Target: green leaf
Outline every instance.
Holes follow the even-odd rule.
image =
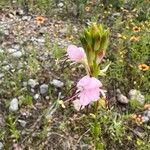
[[[107,74],[105,74],[111,64],[111,61],[104,69],[100,70],[99,75],[101,76],[105,76]]]

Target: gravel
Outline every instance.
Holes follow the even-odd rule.
[[[22,127],[25,127],[27,123],[26,121],[19,119],[18,121]]]
[[[19,106],[18,101],[18,99],[17,98],[13,98],[10,103],[9,109],[12,113],[13,112],[18,110],[18,104]]]
[[[11,54],[11,55],[16,58],[21,58],[23,54],[22,53],[21,51],[17,51]]]
[[[38,100],[40,96],[39,94],[36,94],[32,97],[36,100]]]
[[[28,85],[32,88],[34,88],[38,85],[40,84],[35,80],[33,79],[29,79],[28,81]]]
[[[124,96],[118,88],[117,91],[117,101],[123,104],[128,104],[129,100],[128,99],[125,95]]]
[[[60,88],[64,86],[64,83],[62,81],[55,79],[53,79],[51,83],[53,85],[56,87]]]
[[[131,89],[129,92],[129,96],[130,100],[135,100],[139,102],[139,103],[143,105],[145,103],[145,99],[144,95],[141,94],[141,92],[135,89]]]
[[[3,146],[4,147],[2,142],[0,142],[0,150],[3,150]]]
[[[46,84],[42,84],[40,87],[40,92],[43,96],[44,95],[48,92],[48,85]]]

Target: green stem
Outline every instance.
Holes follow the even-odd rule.
[[[95,150],[98,150],[98,139],[99,135],[98,130],[99,126],[98,125],[98,102],[99,101],[95,102],[95,115],[94,128],[94,140]]]
[[[98,101],[94,103],[95,114],[94,127],[94,142],[95,150],[103,150],[103,149],[100,145],[103,143],[100,143],[100,137],[99,139],[100,133],[101,131],[99,130],[101,130],[100,127],[98,120]],[[98,75],[94,75],[94,77],[98,78]]]
[[[94,103],[95,114],[94,127],[94,142],[95,150],[104,150],[98,146],[101,144],[99,143],[100,141],[99,137],[100,135],[100,127],[98,121],[98,101]],[[98,78],[98,73],[96,72],[97,73],[93,72],[91,73],[90,74],[90,75],[96,78]],[[96,66],[91,67],[94,69],[91,70],[95,69],[92,67],[94,67]],[[97,72],[97,67],[96,70]]]

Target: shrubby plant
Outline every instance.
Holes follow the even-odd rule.
[[[118,88],[123,88],[121,89],[127,93],[128,93],[130,89],[137,89],[145,93],[145,94],[149,93],[149,86],[150,88],[149,79],[150,72],[149,65],[149,58],[150,52],[149,50],[150,46],[148,41],[150,40],[148,34],[149,30],[146,24],[145,23],[137,25],[134,23],[127,22],[126,25],[129,28],[125,30],[120,34],[118,34],[117,44],[116,42],[114,43],[115,49],[113,53],[109,53],[108,51],[108,57],[112,62],[111,67],[110,67],[106,77],[108,79],[108,83],[112,83],[110,84],[113,85],[115,89]],[[121,26],[118,27],[121,28]]]

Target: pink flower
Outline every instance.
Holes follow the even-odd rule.
[[[97,79],[93,77],[87,76],[85,76],[78,82],[77,87],[78,88],[77,92],[80,91],[79,95],[78,95],[80,99],[80,104],[84,106],[88,105],[89,103],[93,101],[97,101],[99,98],[101,93],[104,97],[104,93],[103,90],[100,89],[101,86],[102,88],[102,83]]]
[[[74,45],[69,45],[67,49],[67,51],[69,58],[73,61],[78,62],[84,59],[86,55],[85,54],[84,49],[82,47],[78,47]]]

